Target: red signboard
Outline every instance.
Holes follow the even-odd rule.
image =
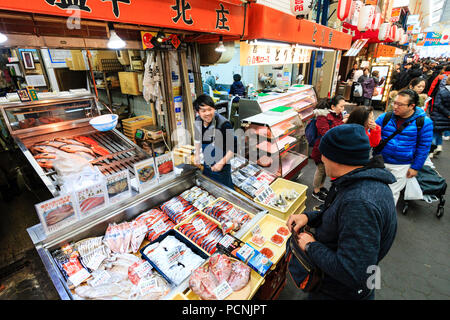
[[[201,0],[28,0],[24,1],[0,0],[0,9],[70,17],[78,17],[85,19],[108,21],[157,27],[223,34],[228,35],[242,35],[244,22],[244,7],[237,4],[241,1],[233,0],[218,1],[214,0],[205,1]]]
[[[333,29],[304,19],[296,19],[296,17],[260,4],[251,4],[248,25],[248,35],[245,39],[261,39],[303,44],[318,47],[333,48],[339,50],[347,50],[351,47],[352,39],[351,35]]]

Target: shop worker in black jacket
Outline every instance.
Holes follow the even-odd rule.
[[[298,242],[300,247],[323,272],[324,277],[317,293],[310,293],[309,299],[374,299],[376,282],[371,280],[376,279],[375,271],[379,262],[388,252],[394,240],[397,228],[396,212],[393,196],[389,184],[395,182],[394,176],[385,169],[382,158],[377,156],[369,160],[370,148],[369,140],[362,126],[355,124],[344,124],[328,131],[322,139],[319,147],[327,175],[334,180],[321,211],[310,212],[290,217],[287,224],[291,229],[292,221],[296,223],[295,230],[307,225],[315,229],[315,236],[305,232],[299,234]]]

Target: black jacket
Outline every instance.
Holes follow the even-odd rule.
[[[449,85],[446,85],[447,77],[443,77],[445,78],[438,84],[439,88],[435,98],[435,102],[434,102],[432,111],[430,117],[433,121],[433,130],[437,132],[450,131],[450,96]]]
[[[355,170],[337,179],[333,183],[325,203],[326,210],[322,213],[316,212],[308,212],[308,225],[316,229],[315,242],[311,243],[307,253],[314,262],[324,273],[324,277],[320,292],[336,299],[361,299],[370,293],[366,282],[373,273],[367,271],[369,267],[377,265],[384,257],[391,247],[395,237],[397,228],[396,210],[391,189],[387,186],[395,181],[394,176],[385,169],[381,157],[377,156],[366,167]]]

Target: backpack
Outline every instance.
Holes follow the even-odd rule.
[[[417,131],[419,132],[422,128],[424,124],[425,115],[420,117],[419,116],[416,120]],[[392,111],[388,112],[387,112],[383,120],[382,124],[382,128],[389,122],[392,117],[393,113]]]
[[[356,97],[362,97],[363,93],[363,88],[361,83],[357,82],[354,85],[353,96]]]
[[[308,123],[305,129],[305,135],[309,145],[313,147],[315,143],[318,138],[320,138],[320,136],[318,133],[316,123],[316,117],[313,117]],[[331,120],[328,120],[328,121],[331,126]]]

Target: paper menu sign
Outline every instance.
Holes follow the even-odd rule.
[[[102,208],[106,205],[108,200],[106,186],[104,182],[102,182],[74,191],[80,218],[84,218],[96,212]]]
[[[62,229],[71,224],[79,219],[76,203],[73,194],[65,194],[46,201],[36,204],[35,207],[40,220],[46,234],[52,233]]]
[[[155,158],[156,169],[157,169],[159,181],[163,181],[171,178],[175,174],[174,171],[174,165],[173,156],[172,152],[171,152],[159,156]]]
[[[106,185],[108,197],[111,204],[119,201],[130,196],[131,196],[131,192],[130,177],[128,169],[123,171],[109,175],[105,176],[106,181]]]
[[[153,186],[155,186],[155,184],[158,180],[158,173],[156,169],[155,170],[155,165],[154,158],[150,158],[134,164],[134,169],[137,182],[139,191],[140,192]]]
[[[262,171],[257,177],[256,179],[261,182],[263,183],[270,184],[274,181],[275,177],[266,172]]]

